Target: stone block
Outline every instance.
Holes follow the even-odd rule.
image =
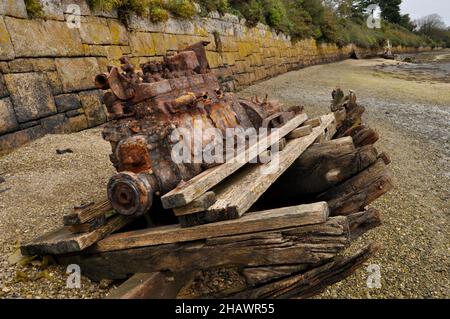
[[[142,32],[164,32],[165,30],[165,23],[159,22],[161,23],[154,23],[149,20],[151,19],[146,18],[143,16],[139,16],[135,14],[131,14],[127,16],[127,25],[130,30],[132,30]]]
[[[107,46],[106,49],[107,56],[108,60],[118,60],[121,58],[124,53],[122,50],[123,49],[119,46]]]
[[[90,45],[89,47],[89,51],[91,56],[102,57],[106,57],[107,55],[107,51],[105,46],[101,45]]]
[[[100,72],[96,58],[90,57],[92,58],[66,58],[56,59],[55,62],[58,73],[62,82],[64,92],[71,92],[90,89],[95,88],[94,79]]]
[[[91,10],[91,14],[94,16],[109,18],[116,18],[116,20],[119,16],[118,17],[118,12],[116,9],[112,10],[104,10],[96,8],[92,9]]]
[[[24,130],[32,127],[40,125],[40,124],[39,120],[34,120],[36,121],[31,121],[23,123],[20,124],[19,127],[20,130]]]
[[[28,17],[26,8],[24,0],[2,0],[0,3],[0,15],[4,15],[9,16],[21,18],[26,18]]]
[[[3,75],[0,72],[0,98],[2,98],[9,95],[9,93],[7,89],[6,85],[4,81]]]
[[[41,127],[45,130],[45,132],[52,134],[62,134],[66,132],[67,130],[66,122],[67,124],[67,119],[64,114],[57,114],[52,116],[44,118],[40,120]]]
[[[79,109],[81,107],[81,103],[77,94],[65,94],[61,95],[55,96],[55,102],[57,109],[58,112],[67,112],[67,111]]]
[[[84,130],[88,128],[88,123],[87,119],[85,115],[79,115],[77,116],[68,118],[67,121],[67,130],[70,132],[78,132]]]
[[[80,100],[86,116],[88,123],[88,127],[94,127],[102,124],[106,122],[107,120],[102,103],[101,95],[100,91],[94,90],[96,91],[82,92],[79,93]]]
[[[0,136],[0,155],[6,154],[16,148],[45,135],[45,130],[39,125],[27,129]]]
[[[79,33],[77,29],[71,29],[67,27],[66,22],[50,20],[32,20],[18,19],[5,16],[4,21],[10,33],[11,41],[14,47],[16,57],[44,57],[67,56],[73,56],[82,55],[84,51]],[[34,35],[36,39],[29,38]]]
[[[130,34],[130,45],[133,56],[154,56],[156,53],[155,47],[153,42],[153,38],[151,33],[138,32],[134,32]]]
[[[13,106],[9,98],[3,98],[5,99],[0,99],[0,135],[9,132],[16,130],[19,126],[14,111]]]
[[[69,111],[65,113],[66,117],[70,118],[71,117],[75,117],[79,115],[85,114],[83,108],[79,108],[79,109]]]
[[[80,15],[83,16],[87,16],[91,15],[91,11],[89,6],[86,1],[87,0],[61,0],[61,4],[63,8],[65,14],[71,14],[75,13],[70,9],[74,8],[74,5],[78,6],[80,10]]]
[[[33,66],[33,70],[36,72],[45,71],[56,71],[54,60],[50,58],[36,58],[31,60]]]
[[[129,45],[128,32],[125,26],[117,20],[113,19],[108,19],[107,22],[110,30],[111,38],[111,43],[117,45]]]
[[[165,35],[161,33],[156,33],[152,34],[153,41],[155,52],[156,50],[156,55],[164,55],[167,53],[168,47],[166,40]]]
[[[42,73],[18,73],[16,74],[9,74],[5,75],[5,81],[13,103],[18,122],[21,123],[40,118],[56,113],[56,108],[52,94],[45,75]]]
[[[209,51],[206,52],[206,53],[209,64],[211,68],[216,68],[222,66],[223,64],[222,58],[220,54],[215,52]]]
[[[0,63],[0,73],[4,74],[6,73],[10,73],[9,68],[8,62],[2,61]]]
[[[13,73],[18,73],[33,72],[34,70],[32,59],[15,59],[15,60],[8,62],[10,72]]]
[[[37,0],[41,3],[43,14],[43,16],[48,19],[50,19],[64,21],[64,8],[61,3],[61,0]]]
[[[11,41],[9,33],[4,22],[4,18],[0,16],[0,60],[11,60],[15,58],[15,55],[14,48]]]
[[[81,22],[81,26],[79,30],[82,42],[86,44],[99,44],[103,45],[112,43],[112,38],[110,30],[107,22],[105,18],[91,17],[83,17]]]
[[[45,72],[51,91],[53,95],[57,95],[63,93],[63,88],[61,80],[59,76],[58,72],[54,71],[48,71],[50,72]]]
[[[107,72],[108,68],[108,64],[109,65],[111,64],[109,60],[108,59],[103,57],[98,57],[100,58],[97,58],[98,65],[100,70],[100,72]]]

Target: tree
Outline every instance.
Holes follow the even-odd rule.
[[[424,34],[434,41],[434,45],[441,46],[450,47],[450,28],[447,28],[446,24],[438,14],[433,14],[424,17],[415,21],[417,28],[417,32]]]
[[[400,12],[400,6],[402,2],[402,0],[377,0],[379,1],[379,5],[382,13],[381,14],[382,17],[389,22],[393,23],[400,24],[402,18]]]
[[[415,30],[417,26],[414,21],[412,21],[409,15],[410,14],[406,14],[401,16],[401,20],[400,25],[404,27],[410,31],[414,31]]]
[[[419,32],[429,36],[431,36],[437,31],[435,30],[445,29],[446,25],[442,19],[442,17],[437,14],[433,14],[426,16],[415,21],[417,28]]]

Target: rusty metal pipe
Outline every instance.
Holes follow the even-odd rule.
[[[110,87],[108,79],[109,75],[106,73],[102,73],[104,74],[100,74],[95,77],[95,84],[98,89],[108,90]]]
[[[108,198],[113,208],[120,214],[127,216],[139,217],[148,212],[152,206],[154,194],[158,191],[158,185],[155,177],[149,173],[141,173],[137,174],[130,172],[121,172],[111,178],[108,184]]]

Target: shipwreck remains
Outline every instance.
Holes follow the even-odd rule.
[[[111,120],[103,129],[103,138],[111,143],[111,162],[118,171],[107,184],[107,195],[96,202],[77,207],[64,217],[64,227],[23,245],[21,249],[24,255],[53,255],[60,264],[80,264],[84,275],[94,280],[126,280],[122,286],[111,294],[110,298],[212,298],[301,298],[313,296],[328,286],[350,275],[378,250],[379,245],[373,242],[351,257],[339,256],[353,240],[382,223],[380,213],[368,205],[393,188],[392,178],[387,166],[390,162],[389,156],[373,147],[380,135],[362,122],[364,108],[358,104],[354,91],[346,95],[339,89],[333,90],[330,114],[310,119],[300,106],[288,107],[267,98],[239,99],[234,93],[225,91],[210,70],[205,51],[206,42],[199,42],[174,55],[164,57],[163,61],[143,63],[137,70],[126,57],[121,58],[122,68],[110,67],[109,72],[95,77],[96,85],[106,91],[104,98]],[[174,151],[181,141],[188,148],[188,161],[175,161]],[[223,273],[231,274],[226,284],[216,285],[212,279]],[[235,132],[247,132],[244,139],[238,134],[230,136],[230,128]],[[203,157],[206,151],[211,156],[219,161],[211,161]]]

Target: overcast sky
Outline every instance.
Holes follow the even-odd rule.
[[[448,26],[450,26],[450,0],[403,0],[401,5],[402,13],[406,14],[406,13],[410,14],[410,15],[413,20],[430,14],[436,13],[440,15]]]

